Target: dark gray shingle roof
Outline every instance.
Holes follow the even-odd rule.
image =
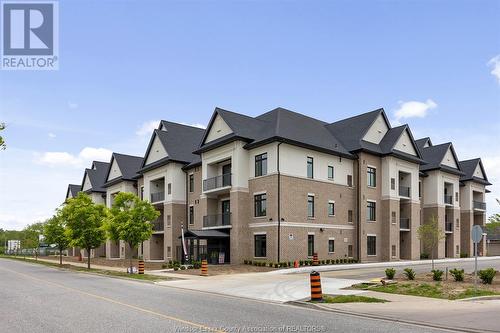
[[[426,138],[423,138],[415,140],[415,141],[417,145],[420,150],[424,148],[424,147],[427,142],[429,146],[432,146],[432,143],[430,138],[428,137],[424,137]]]
[[[138,156],[127,155],[114,152],[112,155],[106,175],[105,179],[108,179],[110,171],[114,161],[116,161],[122,175],[106,182],[104,186],[106,187],[115,183],[121,180],[134,180],[141,175],[138,172],[141,167],[143,162],[143,158]]]
[[[97,192],[106,193],[104,186],[106,179],[107,172],[110,164],[106,162],[94,161],[92,165],[94,167],[90,169],[85,169],[85,173],[88,177],[92,186],[89,192]],[[83,187],[83,180],[82,182],[82,189]],[[85,180],[85,174],[84,177]]]
[[[461,169],[464,173],[465,174],[461,176],[460,181],[470,181],[470,180],[478,182],[484,185],[492,185],[489,182],[480,158],[477,158],[473,159],[461,161],[458,161]],[[483,174],[485,178],[485,179],[480,178],[474,176],[474,173],[478,165],[479,165]]]
[[[420,166],[420,171],[427,171],[439,169],[448,172],[460,175],[464,174],[463,173],[460,168],[460,164],[458,164],[458,159],[454,150],[452,143],[448,142],[443,144],[435,145],[424,148],[421,149],[422,156],[427,164]],[[442,162],[448,150],[450,149],[457,163],[458,168],[454,168],[449,166],[443,165]]]
[[[81,190],[81,185],[73,184],[69,184],[68,187],[66,197],[67,199],[69,196],[70,193],[72,197],[76,197]]]

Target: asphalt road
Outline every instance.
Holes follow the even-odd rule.
[[[378,268],[354,269],[350,270],[340,271],[322,272],[321,275],[325,277],[340,278],[347,279],[368,280],[385,276],[385,268],[380,267]],[[450,269],[457,268],[463,268],[466,273],[472,273],[474,270],[474,260],[469,262],[459,263],[447,263],[435,264],[435,269],[440,269],[445,271],[446,267]],[[431,264],[416,264],[414,265],[410,265],[403,267],[395,267],[397,274],[401,274],[404,268],[409,267],[413,269],[418,273],[426,273],[431,271]],[[493,259],[491,260],[484,260],[478,261],[478,270],[491,267],[495,268],[498,272],[500,269],[500,259]]]
[[[12,333],[21,332],[203,332],[211,330],[234,332],[386,332],[444,332],[437,329],[359,317],[290,306],[166,287],[146,283],[73,272],[5,259],[0,259],[0,331]]]

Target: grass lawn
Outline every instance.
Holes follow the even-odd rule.
[[[55,268],[62,268],[85,273],[88,272],[107,276],[127,278],[146,281],[157,281],[172,280],[173,278],[166,277],[162,277],[148,274],[129,274],[125,272],[116,271],[99,269],[91,268],[90,270],[84,267],[77,266],[68,264],[64,264],[61,266],[57,263],[48,262],[39,260],[37,262],[34,258],[26,256],[26,259],[20,256],[12,256],[0,255],[0,258],[2,258],[38,264]]]
[[[490,290],[479,284],[477,292],[475,292],[473,287],[467,284],[435,282],[436,283],[426,282],[399,282],[395,284],[390,284],[385,286],[381,285],[375,285],[361,284],[353,286],[354,288],[359,289],[381,292],[425,297],[453,300],[481,296],[500,295],[500,293]]]
[[[388,302],[387,300],[371,297],[362,296],[354,295],[335,295],[337,296],[324,295],[323,298],[323,303],[383,303]]]

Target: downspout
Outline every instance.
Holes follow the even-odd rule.
[[[360,175],[360,167],[361,169],[360,158],[358,154],[357,166],[356,171],[356,184],[354,184],[354,179],[352,184],[356,186],[357,196],[357,204],[356,202],[357,210],[356,214],[357,218],[357,259],[358,263],[361,262],[361,234],[362,230],[361,229],[360,209],[361,198]]]
[[[189,214],[188,189],[188,180],[189,182],[188,176],[188,172],[185,170],[183,170],[185,174],[185,203],[186,201],[185,208],[185,226],[187,231],[189,227],[189,220],[188,222]],[[184,244],[182,244],[181,249],[182,253],[183,251],[182,259],[181,259],[184,264],[187,253],[184,253]],[[182,234],[181,237],[181,243],[183,239],[183,238]],[[183,228],[181,228],[181,233],[183,232]],[[173,223],[173,221],[170,222]]]
[[[281,240],[280,242],[281,236],[281,208],[280,210],[281,202],[281,191],[280,186],[281,188],[280,161],[280,146],[283,142],[279,142],[277,146],[277,172],[278,180],[277,187],[278,185],[277,192],[278,203],[277,207],[278,223],[277,238],[278,236],[277,243],[277,261],[279,264],[280,260],[280,252]]]

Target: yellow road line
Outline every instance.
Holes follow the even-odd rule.
[[[218,329],[209,327],[204,325],[160,313],[116,300],[106,297],[90,293],[77,289],[66,286],[62,284],[47,280],[34,277],[28,274],[21,273],[16,271],[0,267],[0,270],[8,271],[15,274],[22,276],[26,278],[41,282],[47,283],[68,290],[84,295],[105,301],[116,304],[136,310],[142,312],[154,315],[162,318],[178,322],[205,330],[215,332],[225,332]]]

